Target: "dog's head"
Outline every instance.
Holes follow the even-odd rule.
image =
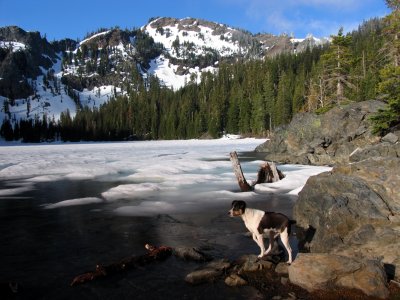
[[[240,216],[243,214],[244,214],[246,208],[246,204],[244,201],[240,200],[234,200],[232,203],[231,209],[229,210],[228,214],[232,217],[236,216]]]

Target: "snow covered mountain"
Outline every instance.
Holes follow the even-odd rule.
[[[286,35],[276,36],[265,34],[254,35],[244,30],[232,28],[226,25],[193,18],[176,19],[172,18],[154,18],[141,28],[132,30],[122,30],[118,28],[99,30],[80,42],[68,39],[50,43],[37,32],[26,32],[21,28],[14,26],[0,28],[0,124],[5,120],[11,120],[14,125],[21,119],[38,119],[59,120],[61,113],[68,110],[72,118],[78,109],[86,106],[92,109],[98,107],[116,95],[127,94],[138,90],[138,81],[149,81],[155,76],[167,87],[177,90],[189,82],[200,82],[203,72],[216,72],[222,62],[231,63],[251,59],[262,59],[266,56],[271,56],[284,52],[302,51],[307,47],[326,42],[309,36],[305,39],[293,39]]]

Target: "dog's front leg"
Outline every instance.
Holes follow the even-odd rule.
[[[269,246],[265,253],[266,254],[267,254],[271,251],[274,244],[275,236],[274,232],[270,231],[269,234]]]
[[[265,248],[263,239],[263,235],[258,234],[254,234],[253,232],[253,238],[256,243],[257,243],[260,248],[261,252],[259,256],[257,257],[262,258],[264,256],[265,252]]]

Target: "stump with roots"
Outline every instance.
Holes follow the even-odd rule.
[[[253,190],[256,184],[265,183],[270,183],[278,181],[285,177],[283,173],[276,167],[275,163],[271,162],[265,162],[261,165],[257,176],[257,180],[251,185],[247,182],[244,176],[238,157],[237,153],[235,151],[230,153],[230,159],[232,163],[233,169],[238,182],[240,188],[242,192],[245,192]]]

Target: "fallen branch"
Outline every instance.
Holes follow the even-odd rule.
[[[145,265],[155,261],[162,261],[169,257],[172,254],[177,257],[184,260],[189,260],[199,262],[204,262],[212,260],[212,257],[204,253],[199,249],[191,247],[179,247],[173,248],[165,246],[156,247],[148,244],[144,246],[149,252],[140,256],[132,256],[125,258],[118,262],[106,266],[96,265],[95,271],[88,272],[77,276],[74,278],[70,285],[72,286],[90,281],[110,275]]]
[[[76,276],[71,283],[71,286],[84,283],[90,281],[103,277],[124,271],[130,269],[145,265],[155,261],[161,261],[169,257],[172,253],[172,247],[163,246],[157,247],[146,244],[145,247],[148,251],[146,254],[138,256],[133,256],[125,258],[118,262],[106,266],[96,265],[95,271],[88,272],[80,275]]]

